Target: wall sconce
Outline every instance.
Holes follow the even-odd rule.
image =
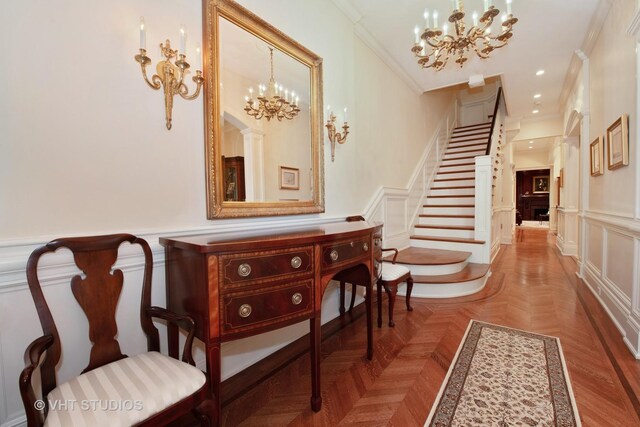
[[[190,65],[186,60],[186,56],[185,33],[184,26],[180,28],[181,36],[181,45],[179,51],[171,49],[170,41],[167,39],[164,45],[161,43],[160,48],[165,60],[159,62],[156,66],[157,74],[153,75],[150,82],[147,76],[146,66],[151,63],[151,59],[146,55],[146,30],[144,20],[145,19],[141,18],[140,25],[140,53],[134,57],[140,64],[144,80],[152,89],[157,90],[163,88],[165,103],[166,126],[169,131],[172,126],[172,117],[173,99],[176,94],[187,100],[192,100],[197,98],[205,79],[202,77],[200,47],[197,46],[196,51],[197,69],[196,74],[192,79],[197,85],[195,92],[191,95],[188,94],[189,90],[183,81],[186,72],[188,72]],[[177,57],[174,64],[171,60]]]
[[[335,146],[336,142],[342,144],[346,142],[347,135],[349,134],[349,127],[347,121],[347,107],[344,108],[344,122],[342,127],[343,131],[342,133],[336,131],[335,120],[336,122],[336,117],[332,111],[330,106],[327,107],[329,114],[329,119],[327,120],[326,127],[328,130],[328,137],[331,143],[331,159],[333,163],[335,156]]]

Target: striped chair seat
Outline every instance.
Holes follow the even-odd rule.
[[[382,272],[381,279],[385,281],[393,281],[398,279],[411,271],[406,267],[401,265],[393,264],[386,262],[382,263]]]
[[[129,426],[144,420],[199,390],[206,382],[205,374],[195,367],[157,352],[147,352],[132,357],[128,357],[92,370],[56,387],[48,396],[49,410],[44,426],[52,427],[87,426]]]

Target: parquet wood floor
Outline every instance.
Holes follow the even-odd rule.
[[[640,426],[638,396],[640,392],[640,364],[625,347],[619,334],[591,294],[575,275],[576,265],[572,259],[561,257],[545,230],[518,230],[516,244],[503,247],[492,267],[493,274],[483,292],[467,297],[445,300],[413,299],[414,312],[407,312],[400,307],[395,310],[396,328],[374,328],[375,354],[371,362],[365,359],[365,320],[361,317],[322,343],[322,379],[323,407],[319,413],[312,412],[309,405],[310,376],[308,356],[301,356],[284,368],[223,408],[222,421],[225,426],[422,426],[471,318],[560,338],[583,426]]]

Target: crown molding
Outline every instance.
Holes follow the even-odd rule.
[[[627,34],[635,37],[639,37],[640,35],[640,8],[637,9],[635,13],[627,30]]]
[[[364,44],[372,50],[395,74],[402,79],[412,91],[419,95],[423,94],[425,91],[418,82],[409,75],[405,70],[382,46],[378,41],[363,25],[359,23],[363,16],[349,0],[332,0],[333,4],[352,22],[355,34],[362,40]]]
[[[582,63],[590,56],[597,41],[599,35],[603,27],[610,10],[613,0],[600,0],[593,15],[583,42],[579,50],[576,50],[576,54],[572,56],[572,59],[564,81],[563,88],[560,97],[560,105],[563,111],[566,109],[566,104],[572,91],[582,67]]]

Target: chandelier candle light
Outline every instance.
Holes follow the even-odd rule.
[[[327,107],[329,118],[327,121],[326,126],[328,130],[328,137],[331,144],[331,159],[333,163],[335,156],[335,146],[336,142],[342,144],[346,142],[347,135],[349,134],[349,127],[347,121],[347,107],[344,108],[344,122],[342,127],[343,131],[342,133],[336,132],[336,128],[335,124],[336,118],[330,106]]]
[[[491,36],[491,26],[495,17],[501,12],[492,4],[492,0],[484,0],[484,13],[480,16],[474,11],[472,15],[472,27],[466,32],[465,13],[463,0],[454,0],[454,9],[447,22],[452,24],[453,30],[451,34],[449,30],[449,24],[445,23],[442,28],[438,28],[438,12],[434,11],[431,16],[428,10],[424,11],[425,27],[421,33],[418,25],[414,28],[415,42],[411,50],[418,59],[418,64],[423,68],[433,68],[438,71],[444,68],[451,56],[456,56],[455,61],[461,68],[468,59],[466,54],[472,50],[482,59],[488,58],[491,52],[506,45],[512,36],[512,26],[519,21],[512,14],[512,0],[506,0],[506,13],[502,15],[501,32],[495,36]]]
[[[249,88],[249,96],[245,96],[246,105],[244,111],[249,115],[258,120],[264,117],[269,121],[275,117],[279,122],[284,118],[290,120],[296,117],[300,111],[298,106],[299,98],[294,92],[284,88],[275,81],[273,69],[273,48],[269,47],[271,71],[268,88],[261,84],[258,87],[258,95],[257,100],[253,100],[253,88]]]
[[[160,48],[165,60],[158,62],[156,68],[157,74],[153,75],[150,82],[147,76],[146,66],[151,63],[151,59],[146,55],[146,30],[144,20],[142,17],[140,23],[140,47],[139,54],[135,56],[135,60],[140,63],[141,68],[144,80],[153,90],[159,90],[162,86],[164,93],[166,121],[166,126],[169,131],[172,126],[172,117],[173,99],[176,94],[187,100],[192,100],[197,98],[205,80],[202,76],[201,65],[201,54],[199,44],[196,48],[197,71],[195,76],[191,78],[197,84],[195,92],[191,95],[188,94],[189,90],[184,83],[184,77],[188,72],[190,65],[186,60],[186,35],[184,25],[180,29],[180,50],[172,50],[168,38],[164,44],[160,43]],[[177,57],[174,64],[171,60]]]

